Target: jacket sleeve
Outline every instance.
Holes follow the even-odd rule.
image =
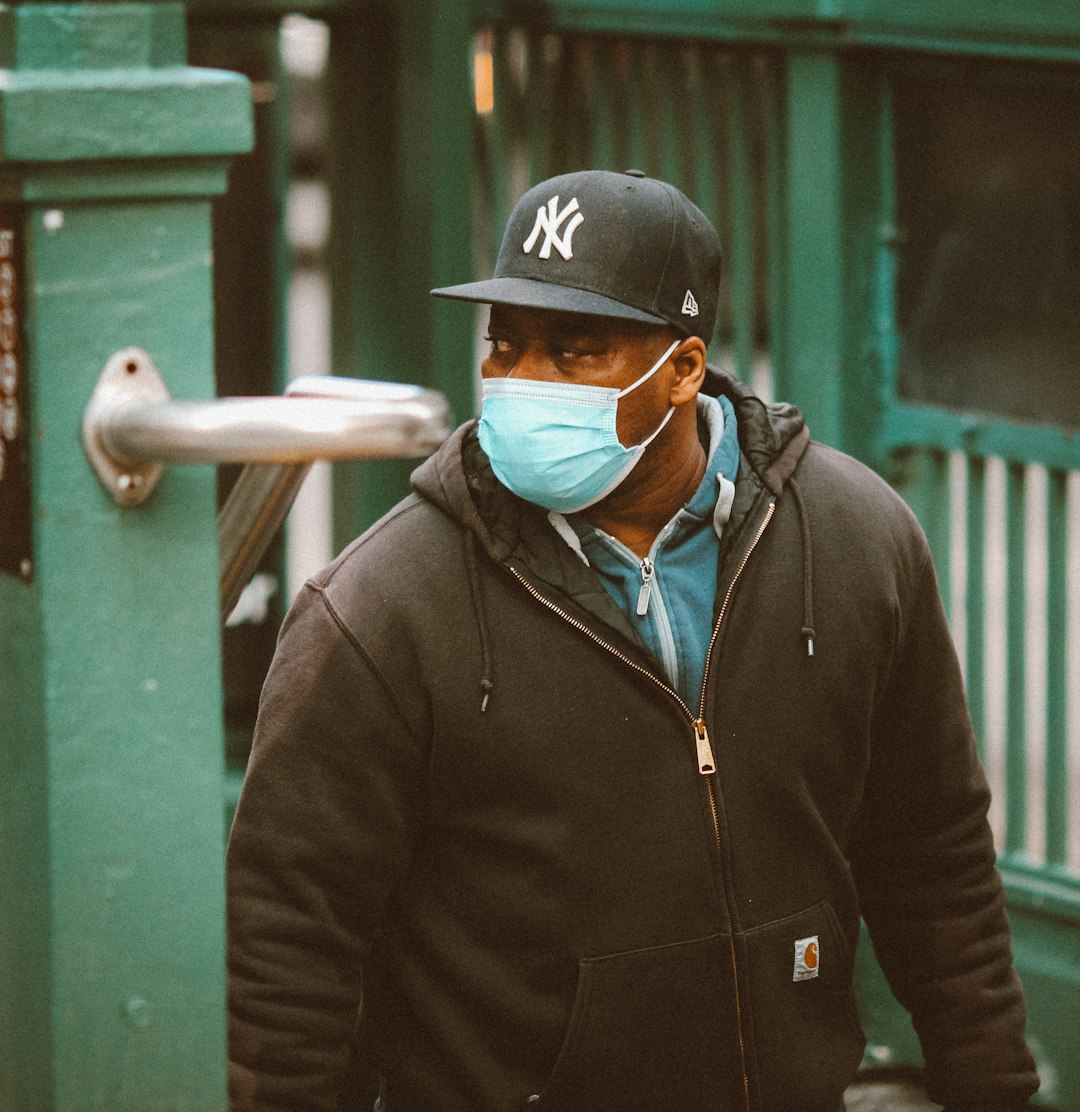
[[[1038,1086],[1033,1060],[1024,1040],[1025,1012],[1021,987],[1014,971],[1003,890],[986,816],[990,795],[977,755],[959,668],[928,552],[907,607],[902,608],[891,675],[875,711],[866,789],[850,854],[864,914],[879,962],[898,1000],[911,1014],[924,1053],[927,1088],[932,1098],[954,1110],[1021,1109]]]
[[[425,746],[411,733],[383,677],[352,634],[340,622],[319,587],[309,584],[287,617],[262,696],[251,758],[229,841],[228,860],[230,1078],[235,1112],[322,1112],[336,1107],[361,995],[361,973],[375,929],[395,883],[409,860],[426,763]]]

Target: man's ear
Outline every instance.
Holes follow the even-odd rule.
[[[691,336],[684,340],[673,352],[670,359],[675,368],[675,378],[672,385],[669,403],[673,406],[683,405],[695,399],[703,385],[706,371],[706,345],[699,337]]]

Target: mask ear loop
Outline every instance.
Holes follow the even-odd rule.
[[[668,359],[677,346],[683,341],[678,338],[666,351],[654,365],[637,380],[629,386],[618,392],[616,396],[620,399],[633,391],[658,371]]]
[[[634,390],[659,370],[682,341],[677,339],[650,369],[634,383],[618,393],[616,398],[621,398]],[[675,406],[670,406],[664,417],[656,429],[643,441],[629,450],[644,451],[662,431],[675,412]]]

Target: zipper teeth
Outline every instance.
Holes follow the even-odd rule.
[[[689,707],[677,692],[598,635],[586,625],[549,600],[540,592],[511,564],[507,568],[532,597],[590,639],[673,697],[695,729],[698,722],[704,723],[706,685],[714,649],[720,628],[739,579],[770,521],[775,509],[775,502],[770,502],[763,519],[741,560],[727,589],[709,643],[703,673],[700,712],[696,719]],[[734,921],[732,920],[729,935],[731,965],[733,978],[734,1000],[744,1096],[747,1112],[751,1110],[749,1078],[747,1066],[737,959],[734,937]],[[719,814],[713,782],[710,776],[706,781],[707,792],[718,852],[723,858],[723,848],[720,835]]]
[[[706,683],[718,634],[736,585],[752,554],[769,523],[775,510],[775,502],[770,502],[765,515],[758,529],[744,555],[726,591],[708,647],[704,666],[701,699],[698,718],[703,722],[705,715],[705,699]]]
[[[717,638],[735,588],[753,552],[772,518],[775,508],[775,502],[770,502],[765,515],[742,559],[728,587],[717,618],[707,652],[703,675],[699,720],[704,722],[707,678]],[[729,915],[731,919],[729,935],[730,960],[733,980],[734,1000],[744,1099],[747,1112],[751,1112],[750,1089],[743,1024],[737,955],[734,937],[734,915],[729,902]],[[706,782],[718,851],[722,860],[723,848],[720,833],[719,816],[714,786],[710,777]]]
[[[736,1025],[742,1075],[743,1093],[747,1112],[751,1110],[748,1069],[746,1059],[745,1039],[743,1033],[743,1022],[737,956],[734,938],[734,923],[729,934],[729,950],[733,981],[734,1001],[736,1016]],[[714,788],[710,778],[706,782],[708,796],[719,853],[723,854],[719,836],[719,815]]]
[[[751,1112],[750,1097],[750,1072],[746,1067],[746,1042],[743,1032],[743,1005],[742,994],[739,990],[739,958],[735,951],[735,925],[732,921],[731,929],[727,934],[727,943],[731,957],[731,979],[735,994],[735,1031],[739,1038],[739,1061],[743,1071],[743,1099],[746,1103],[746,1112]],[[724,847],[720,839],[720,812],[716,806],[716,795],[711,776],[705,783],[709,796],[709,805],[713,814],[713,831],[716,836],[716,849],[723,858]],[[731,907],[729,903],[729,915],[731,915]]]

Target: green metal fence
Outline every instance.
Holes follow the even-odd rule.
[[[1080,1108],[1074,1037],[1062,1025],[1077,1018],[1072,996],[1080,985],[1080,606],[1080,435],[1076,356],[1080,339],[1080,289],[1068,268],[1080,268],[1080,188],[1056,181],[1080,145],[1073,109],[1080,90],[1080,67],[1034,62],[897,54],[878,46],[814,56],[793,36],[619,34],[575,16],[538,25],[493,21],[474,36],[477,273],[489,272],[508,209],[529,183],[582,166],[643,169],[683,187],[718,224],[725,247],[727,280],[712,355],[765,393],[779,393],[810,410],[812,431],[865,459],[893,479],[920,515],[930,537],[964,668],[973,718],[995,797],[991,816],[1009,888],[1020,963],[1031,999],[1031,1037],[1045,1074],[1045,1101]],[[896,1065],[918,1061],[910,1031],[889,1003],[879,975],[864,952],[863,1003],[871,1044],[867,1063]],[[997,263],[993,281],[980,283],[976,268]],[[994,223],[1020,220],[1021,232]]]
[[[702,0],[551,1],[539,4],[429,2],[360,10],[344,3],[298,5],[326,23],[330,42],[322,164],[333,214],[324,263],[332,290],[334,369],[367,377],[406,377],[445,388],[464,417],[476,407],[475,346],[480,330],[425,303],[425,288],[489,272],[507,212],[524,189],[544,176],[584,166],[641,169],[679,184],[718,224],[725,247],[726,280],[712,355],[759,390],[800,404],[816,437],[851,452],[886,474],[916,509],[930,538],[966,675],[972,712],[995,797],[991,816],[1007,881],[1019,963],[1031,1003],[1031,1038],[1045,1076],[1045,1102],[1080,1110],[1080,1057],[1073,1046],[1080,986],[1080,641],[1080,448],[1074,428],[1080,421],[1080,203],[1080,16],[1055,0],[1038,0],[1021,10],[992,3],[956,4]],[[917,1064],[917,1046],[865,947],[859,963],[870,1064]],[[340,474],[335,488],[339,543],[404,490],[403,470],[363,468]],[[211,8],[195,3],[191,18],[212,25]],[[264,28],[278,18],[272,6],[255,5]]]
[[[1080,13],[1070,0],[559,0],[231,0],[192,0],[187,14],[191,62],[247,73],[255,111],[255,153],[237,160],[212,238],[219,391],[278,392],[285,374],[288,171],[326,185],[331,232],[299,261],[328,286],[334,371],[421,383],[446,391],[462,419],[475,410],[475,335],[460,307],[431,303],[426,290],[488,271],[506,213],[523,189],[545,175],[586,165],[641,169],[679,184],[719,225],[728,275],[712,353],[738,375],[805,410],[814,434],[878,467],[908,499],[927,528],[963,662],[976,726],[995,796],[992,812],[1046,1104],[1080,1112],[1080,469]],[[220,699],[205,669],[216,670],[212,485],[205,471],[175,475],[141,518],[105,506],[76,445],[77,418],[104,357],[135,340],[162,351],[173,381],[204,395],[210,382],[210,197],[224,189],[224,158],[249,142],[248,86],[224,74],[213,78],[214,112],[203,101],[206,72],[186,69],[182,14],[174,4],[26,5],[0,12],[5,118],[1,199],[19,241],[17,335],[0,333],[24,380],[0,368],[1,435],[19,527],[4,538],[0,625],[20,651],[0,656],[0,705],[4,710],[0,889],[13,910],[0,934],[0,1100],[34,1109],[225,1107],[218,800]],[[296,143],[299,90],[280,66],[281,19],[294,10],[324,21],[330,44],[316,142]],[[225,641],[227,742],[236,782],[275,619],[261,629],[232,630]],[[870,1064],[917,1064],[914,1039],[864,948],[858,961]],[[342,543],[404,490],[405,466],[337,469],[334,543]],[[129,76],[161,94],[148,112]],[[156,923],[185,942],[162,950]],[[29,467],[15,485],[14,443]]]
[[[712,354],[740,377],[805,409],[815,436],[850,451],[887,475],[916,509],[930,538],[966,675],[972,712],[995,797],[992,812],[1047,1103],[1080,1110],[1080,1058],[1074,1045],[1080,984],[1080,575],[1080,390],[1080,204],[1080,14],[1057,0],[1016,5],[825,0],[548,0],[544,3],[430,1],[360,8],[339,2],[295,5],[326,22],[330,41],[323,164],[333,215],[324,263],[332,289],[334,369],[367,377],[405,377],[447,389],[463,417],[475,408],[475,328],[424,302],[425,288],[488,272],[508,210],[524,189],[541,177],[582,166],[643,169],[683,187],[717,223],[725,245],[726,281]],[[859,955],[870,1064],[916,1064],[918,1047],[865,948]],[[402,470],[365,468],[338,475],[335,512],[340,543],[405,488]],[[230,4],[240,23],[256,14],[265,34],[284,8]],[[194,3],[192,21],[212,28],[218,7]]]

